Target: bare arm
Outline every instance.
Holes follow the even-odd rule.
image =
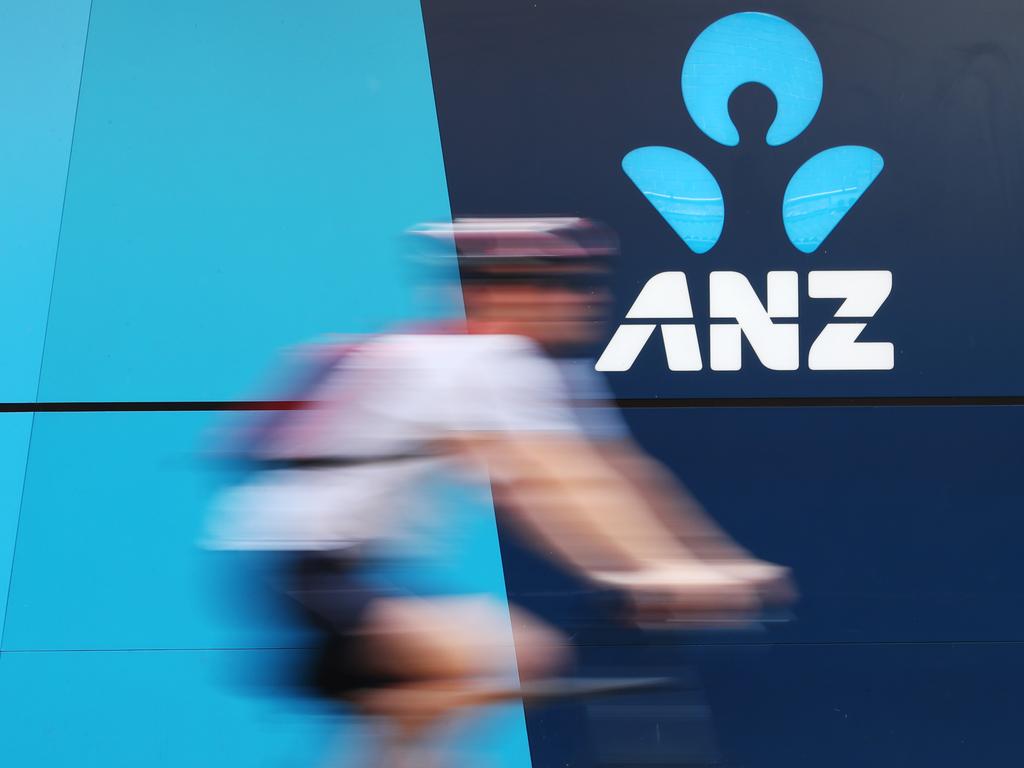
[[[745,550],[717,525],[692,495],[659,463],[646,455],[629,440],[600,442],[596,447],[608,464],[614,467],[634,484],[656,516],[673,535],[701,559],[716,566],[728,574],[756,586],[762,599],[775,603],[789,603],[796,598],[797,592],[787,568],[760,560]]]
[[[644,454],[630,439],[600,442],[596,447],[606,462],[630,480],[665,527],[700,557],[708,559],[745,559],[751,556],[714,522],[699,503],[676,478],[658,462]]]
[[[543,551],[597,582],[634,592],[640,614],[652,618],[688,611],[749,611],[758,605],[761,584],[778,584],[777,592],[785,598],[790,592],[785,570],[753,559],[707,518],[695,503],[689,508],[670,475],[657,464],[625,445],[612,452],[575,436],[505,435],[472,438],[462,448],[484,462],[490,474],[496,498]]]
[[[694,562],[695,556],[650,507],[645,496],[589,443],[575,436],[537,435],[493,435],[473,438],[464,442],[464,448],[486,465],[498,500],[514,511],[516,518],[550,553],[588,575],[606,571],[640,571],[671,563]]]

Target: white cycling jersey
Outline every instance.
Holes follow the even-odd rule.
[[[396,334],[372,338],[343,359],[310,397],[317,405],[290,415],[274,443],[274,460],[324,460],[321,466],[288,466],[260,471],[248,481],[223,493],[216,502],[208,543],[215,548],[307,550],[337,549],[401,535],[424,510],[422,503],[431,475],[445,469],[447,458],[429,449],[452,435],[478,432],[578,433],[581,428],[573,412],[563,372],[531,340],[513,335]]]

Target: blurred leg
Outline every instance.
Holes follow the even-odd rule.
[[[422,745],[426,732],[443,717],[516,695],[516,661],[523,678],[534,678],[555,673],[566,657],[566,646],[557,633],[519,610],[512,613],[517,635],[514,646],[504,609],[489,600],[474,598],[413,599],[390,598],[374,601],[358,634],[367,671],[388,679],[408,681],[354,692],[350,698],[363,713],[382,718],[390,734],[387,747],[390,764],[422,764],[426,759]]]

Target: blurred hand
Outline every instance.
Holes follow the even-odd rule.
[[[599,572],[592,576],[598,583],[624,591],[629,595],[632,611],[630,620],[639,624],[736,625],[751,622],[762,606],[756,586],[749,581],[733,575],[700,560],[691,560],[668,563],[657,563],[645,568],[629,571]]]
[[[712,561],[713,566],[727,575],[745,582],[752,586],[765,604],[777,607],[787,606],[795,602],[799,595],[790,570],[786,567],[753,558],[725,559]]]

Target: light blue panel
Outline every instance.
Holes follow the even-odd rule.
[[[681,85],[685,104],[696,125],[713,140],[732,147],[739,143],[739,135],[728,113],[728,99],[735,89],[746,83],[759,83],[770,89],[777,101],[776,116],[766,135],[766,142],[773,146],[784,144],[799,135],[812,120],[820,104],[823,87],[822,69],[814,47],[801,31],[784,19],[767,13],[745,12],[731,15],[714,22],[697,37],[684,60]]]
[[[622,165],[627,175],[672,228],[696,254],[705,253],[717,243],[724,225],[725,211],[722,192],[715,178],[701,162],[684,152],[669,147],[649,146],[633,150],[624,157]]]
[[[5,621],[9,582],[17,532],[23,482],[32,424],[32,415],[26,413],[0,414],[0,638]]]
[[[416,314],[417,293],[399,239],[405,228],[426,219],[448,218],[449,208],[418,0],[313,0],[298,7],[287,0],[174,1],[96,0],[93,9],[40,394],[46,400],[209,400],[252,395],[251,384],[280,347],[331,331],[365,331]]]
[[[361,766],[369,741],[354,721],[295,701],[247,696],[229,685],[223,670],[232,663],[230,657],[252,652],[150,651],[146,652],[109,652],[7,653],[0,657],[0,720],[3,724],[2,755],[5,765],[56,768],[136,768],[141,765],[154,768],[306,768],[319,765]],[[497,734],[505,709],[500,707],[448,739],[458,738],[457,754],[470,762],[503,768],[515,765],[502,749],[483,750],[480,739]]]
[[[209,413],[85,413],[77,414],[37,414],[25,487],[3,649],[88,649],[232,647],[243,645],[220,618],[222,605],[212,562],[198,546],[216,479],[199,458],[204,433],[216,416]]]
[[[4,272],[0,290],[0,383],[0,402],[33,401],[36,396],[49,298],[62,209],[89,11],[89,0],[0,0],[0,147],[0,258]]]
[[[840,146],[827,149],[811,157],[794,174],[787,186],[783,201],[782,214],[787,235],[794,246],[805,253],[814,252],[876,179],[884,164],[882,156],[874,150],[860,146]]]
[[[36,724],[29,713],[58,697],[74,730],[66,744],[47,744],[59,766],[74,755],[75,740],[85,740],[95,759],[127,760],[168,728],[161,704],[143,714],[133,700],[163,696],[168,683],[173,707],[192,699],[199,713],[184,715],[184,734],[199,744],[199,758],[220,747],[221,731],[206,730],[209,711],[227,711],[226,729],[253,728],[253,719],[202,680],[204,665],[194,653],[130,653],[106,668],[100,660],[123,657],[112,649],[295,648],[302,638],[237,625],[228,576],[237,577],[231,566],[198,546],[212,494],[217,490],[216,474],[197,459],[197,450],[218,414],[190,413],[37,414],[4,645],[5,657],[23,664],[28,679],[47,657],[61,659],[59,667],[46,668],[47,692],[33,693],[32,706],[17,715],[26,725],[19,749],[39,748],[33,741],[56,715]],[[439,543],[432,568],[422,563],[397,575],[418,586],[445,591],[475,591],[505,599],[493,513],[487,495],[450,490],[444,493],[430,536]],[[481,727],[459,737],[494,757],[494,766],[529,766],[529,753],[521,706],[500,707]],[[224,684],[273,682],[273,676],[251,678],[252,672],[288,662],[278,653],[267,653],[264,663],[251,652],[238,652],[217,662]],[[55,690],[70,690],[87,682],[82,696],[59,696]],[[135,669],[127,659],[150,658]],[[94,720],[100,711],[108,727],[100,728]],[[176,760],[184,745],[169,746]],[[259,744],[261,733],[247,735]]]
[[[226,601],[236,583],[224,580],[237,571],[227,557],[201,549],[211,504],[222,479],[200,456],[205,442],[222,414],[161,412],[37,414],[25,490],[3,650],[250,647],[294,644],[295,638],[240,635]],[[493,512],[487,496],[439,486],[435,515],[421,523],[426,540],[437,542],[429,562],[414,563],[405,576],[416,587],[432,591],[473,591],[505,597]]]
[[[344,726],[279,700],[248,697],[228,686],[222,675],[228,652],[192,652],[48,653],[4,653],[0,662],[0,722],[4,723],[1,753],[5,765],[18,766],[132,768],[136,766],[285,767],[303,768],[316,764],[328,744],[332,728]]]

